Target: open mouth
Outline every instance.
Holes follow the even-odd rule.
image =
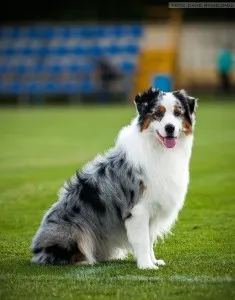
[[[172,136],[168,136],[164,137],[157,131],[157,135],[159,139],[166,148],[174,148],[177,142],[177,137]]]

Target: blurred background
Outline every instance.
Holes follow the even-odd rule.
[[[183,88],[191,92],[208,94],[210,98],[220,97],[221,93],[230,99],[234,91],[235,75],[234,63],[235,59],[235,9],[168,9],[168,1],[156,1],[152,0],[138,1],[77,1],[72,0],[62,1],[43,1],[29,2],[24,0],[16,3],[10,1],[1,8],[0,41],[0,105],[26,105],[96,103],[104,104],[113,103],[126,103],[132,100],[134,94],[147,88],[151,85],[166,91]]]
[[[213,299],[234,299],[235,189],[235,121],[235,9],[168,9],[168,1],[138,0],[100,0],[14,1],[10,0],[1,2],[0,17],[0,242],[0,299],[50,299],[54,297],[61,299],[151,299]],[[87,267],[41,268],[30,265],[31,254],[29,249],[32,238],[45,212],[57,199],[57,191],[74,172],[96,156],[112,146],[120,129],[128,124],[135,114],[133,102],[135,94],[146,89],[151,85],[165,91],[185,88],[190,95],[200,98],[196,114],[195,140],[190,167],[190,183],[186,202],[172,235],[157,247],[157,254],[168,262],[170,267],[159,269],[155,279],[153,273],[135,273],[133,261],[95,267]]]

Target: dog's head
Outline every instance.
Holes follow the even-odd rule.
[[[193,133],[195,118],[195,112],[197,100],[193,97],[187,95],[187,93],[183,90],[166,93],[162,92],[158,89],[151,88],[143,93],[139,93],[135,98],[136,107],[139,115],[138,122],[141,132],[146,131],[155,135],[157,139],[167,148],[173,148],[177,143],[178,139],[184,135],[188,136]]]

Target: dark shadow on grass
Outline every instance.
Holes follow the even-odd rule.
[[[121,269],[126,268],[136,268],[136,264],[135,261],[127,260],[116,260],[106,261],[98,263],[92,265],[88,264],[81,264],[59,265],[51,265],[37,264],[33,263],[29,260],[17,260],[15,259],[10,261],[6,264],[6,268],[8,266],[10,271],[14,270],[16,271],[20,269],[21,270],[39,270],[41,271],[46,270],[44,271],[53,270],[68,270],[80,268],[84,269],[99,268],[107,268],[107,266],[110,268],[117,268]]]

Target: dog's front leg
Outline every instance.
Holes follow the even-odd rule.
[[[152,262],[150,254],[151,254],[150,244],[149,231],[149,216],[147,212],[143,206],[138,204],[133,208],[131,212],[131,216],[125,222],[125,228],[126,226],[128,240],[131,245],[133,249],[134,254],[137,260],[137,264],[138,268],[143,269],[157,269],[158,267]]]
[[[157,226],[156,221],[152,219],[151,221],[150,219],[149,226],[150,242],[150,253],[151,259],[154,264],[159,266],[160,265],[165,265],[165,263],[164,261],[160,259],[156,259],[154,251],[154,246],[157,234]]]
[[[165,262],[161,259],[156,259],[154,251],[155,236],[153,235],[155,234],[151,234],[151,226],[150,228],[150,253],[151,259],[154,264],[159,266],[160,265],[165,265]]]

